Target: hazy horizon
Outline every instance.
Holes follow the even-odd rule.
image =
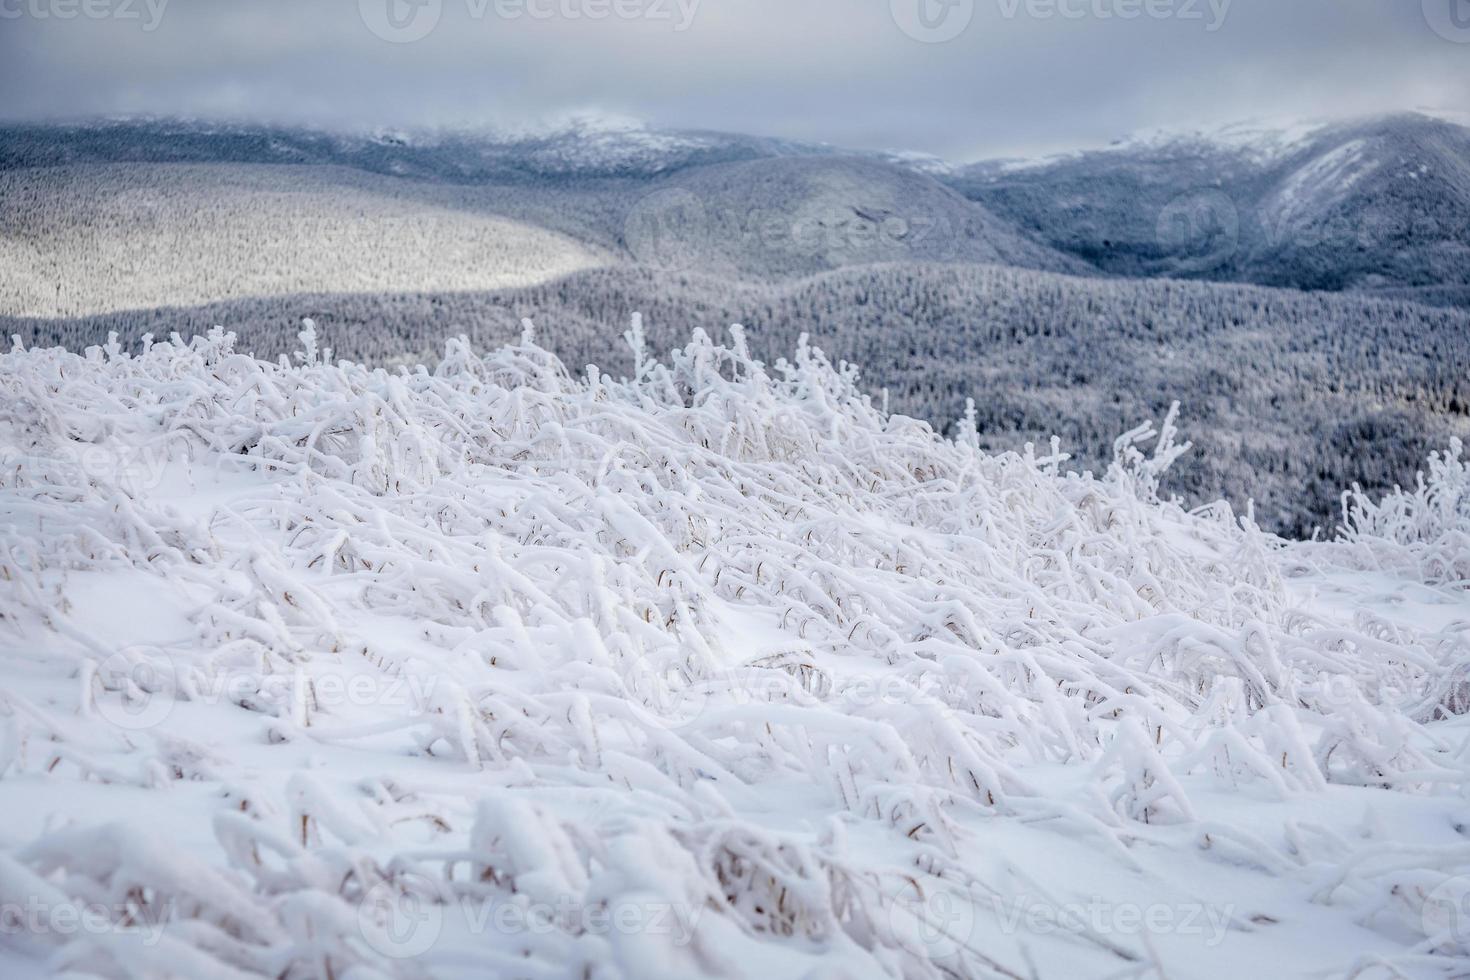
[[[869,150],[909,150],[953,160],[1035,155],[1099,145],[1140,130],[1209,128],[1261,117],[1264,104],[1273,119],[1331,119],[1424,109],[1440,112],[1470,110],[1470,31],[1453,0],[1390,5],[1366,0],[1301,0],[1288,6],[1261,0],[812,0],[799,4],[762,0],[373,0],[331,4],[172,2],[168,0],[0,0],[0,88],[7,92],[0,118],[12,122],[146,115],[329,128],[532,127],[578,115],[638,119],[655,128],[740,132]]]

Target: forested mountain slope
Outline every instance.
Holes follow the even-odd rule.
[[[341,137],[246,136],[213,133],[160,148],[154,156],[193,156],[206,162],[101,162],[104,157],[148,157],[149,146],[134,129],[121,128],[117,147],[90,129],[51,145],[32,135],[0,130],[0,148],[9,141],[11,162],[0,174],[0,310],[9,314],[56,316],[291,293],[482,289],[522,284],[594,265],[637,263],[737,278],[786,279],[848,266],[897,261],[994,262],[1056,271],[1087,272],[1086,263],[1037,243],[931,176],[875,157],[832,154],[728,153],[696,165],[678,156],[657,166],[639,153],[674,153],[682,142],[656,134],[562,137],[553,149],[491,143],[484,151],[490,161],[518,151],[539,170],[514,176],[496,168],[457,179],[444,175],[443,146],[403,144],[417,164],[400,168],[344,151]],[[415,174],[385,176],[378,169]],[[369,143],[392,151],[399,144]]]
[[[1109,273],[1130,276],[1171,276],[1240,281],[1307,289],[1419,291],[1429,301],[1463,303],[1470,287],[1470,129],[1447,121],[1413,113],[1376,119],[1310,127],[1291,132],[1242,130],[1126,141],[1111,148],[1027,163],[990,162],[974,165],[946,178],[964,193],[1036,237]]]
[[[611,256],[543,228],[466,208],[440,187],[406,187],[392,179],[327,167],[165,164],[27,168],[0,172],[0,312],[11,315],[75,316],[108,311],[316,291],[489,289],[527,284],[611,261]]]
[[[764,280],[882,262],[981,262],[1066,272],[1088,272],[1086,263],[1029,240],[1004,221],[923,173],[870,158],[846,156],[771,158],[686,170],[654,182],[628,213],[625,242],[635,260],[658,267]]]
[[[1284,129],[1239,127],[1193,134],[1159,134],[1122,141],[1113,147],[1037,161],[987,161],[962,167],[903,153],[853,153],[822,145],[702,131],[662,131],[633,124],[580,122],[538,133],[394,132],[358,134],[156,120],[68,126],[0,126],[0,170],[96,163],[177,163],[331,165],[406,179],[405,188],[442,183],[463,188],[462,205],[529,222],[647,262],[732,275],[797,275],[871,261],[993,261],[1065,272],[1238,281],[1311,290],[1361,290],[1453,306],[1470,302],[1470,130],[1446,119],[1405,114]]]

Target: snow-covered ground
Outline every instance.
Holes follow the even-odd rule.
[[[62,317],[314,292],[336,293],[491,290],[532,285],[609,263],[608,255],[554,231],[467,208],[451,189],[340,168],[273,164],[121,164],[96,166],[17,168],[0,174],[0,269],[0,316]]]
[[[566,369],[532,340],[482,356],[455,342],[436,371],[390,372],[332,361],[308,329],[297,363],[268,363],[235,351],[229,334],[123,350],[15,350],[0,359],[0,975],[160,977],[979,978],[1446,977],[1470,975],[1470,480],[1454,452],[1437,459],[1426,486],[1379,503],[1352,498],[1351,532],[1335,543],[1284,544],[1221,506],[1193,514],[1157,497],[1157,478],[1177,452],[1171,422],[1125,435],[1104,477],[1065,475],[1055,452],[989,455],[870,405],[849,371],[808,348],[769,369],[705,336],[622,382]]]

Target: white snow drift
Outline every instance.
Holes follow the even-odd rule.
[[[636,379],[572,373],[528,338],[484,357],[455,341],[433,373],[333,364],[308,328],[297,363],[267,363],[235,350],[231,334],[86,352],[14,349],[0,366],[0,972],[142,977],[961,977],[1454,976],[1470,970],[1467,693],[1470,484],[1456,451],[1437,460],[1426,487],[1379,504],[1355,499],[1345,541],[1287,545],[1220,506],[1191,514],[1157,496],[1158,475],[1178,453],[1171,422],[1125,435],[1106,476],[1065,475],[1058,452],[990,455],[869,404],[854,375],[805,346],[771,370],[701,334],[662,364],[645,357],[635,320]]]

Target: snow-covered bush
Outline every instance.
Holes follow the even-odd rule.
[[[1470,468],[1462,457],[1463,447],[1459,439],[1453,439],[1447,452],[1431,454],[1427,479],[1421,471],[1415,489],[1399,489],[1375,502],[1357,487],[1343,494],[1342,541],[1358,554],[1366,566],[1412,571],[1426,582],[1470,587]]]
[[[1335,909],[1354,936],[1378,935],[1374,962],[1451,972],[1470,962],[1450,893],[1470,870],[1470,848],[1451,826],[1470,772],[1458,715],[1418,709],[1465,678],[1464,624],[1416,627],[1304,604],[1286,579],[1305,559],[1222,504],[1193,513],[1158,497],[1158,474],[1178,454],[1172,418],[1127,434],[1102,478],[1063,472],[1061,451],[990,454],[871,404],[852,369],[807,345],[770,368],[752,358],[738,327],[727,347],[701,333],[660,362],[634,322],[635,379],[573,372],[527,336],[483,357],[455,340],[433,372],[333,363],[309,327],[297,360],[263,361],[235,350],[231,334],[74,353],[19,348],[0,358],[0,809],[25,817],[0,829],[0,905],[103,908],[96,930],[24,929],[0,939],[80,975],[313,977],[1072,976],[1084,965],[1198,976],[1205,962],[1169,942],[1069,929],[1037,948],[1019,941],[997,903],[1037,894],[1036,834],[1117,863],[1104,884],[1224,904],[1243,876],[1327,909],[1227,917],[1231,936],[1296,948]],[[1319,798],[1419,815],[1346,836],[1323,823]],[[1228,792],[1289,817],[1276,833],[1220,803]],[[1156,861],[1160,853],[1201,873],[1193,885]],[[1004,856],[988,841],[1033,841]]]

